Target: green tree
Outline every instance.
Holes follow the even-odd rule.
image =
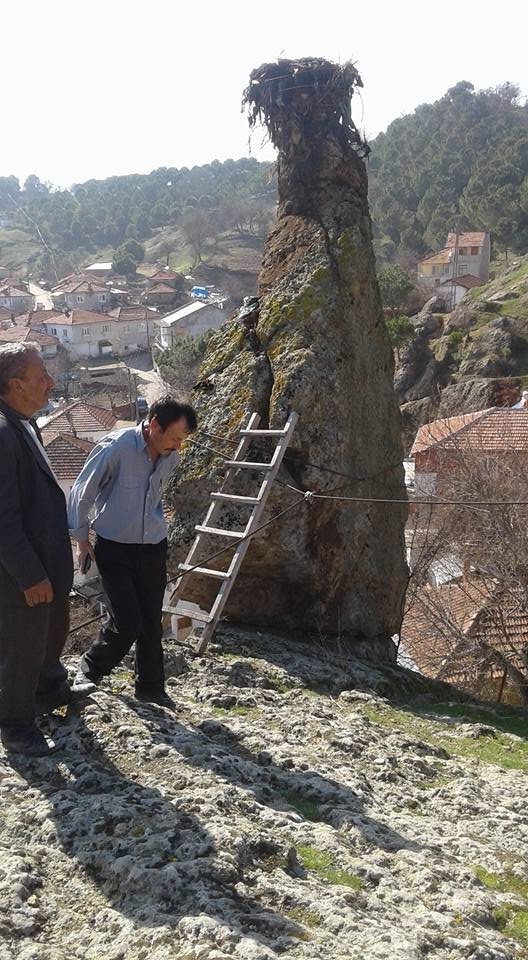
[[[404,315],[390,317],[386,321],[386,326],[391,344],[396,354],[399,363],[400,360],[400,352],[401,348],[411,341],[414,337],[416,332],[411,322],[408,317]]]
[[[379,286],[383,304],[387,308],[391,310],[393,314],[398,310],[403,309],[411,293],[415,288],[415,283],[409,274],[398,265],[394,264],[386,267],[379,272],[378,277]]]

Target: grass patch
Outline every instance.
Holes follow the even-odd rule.
[[[484,886],[488,889],[501,892],[514,893],[528,901],[528,880],[523,880],[512,872],[508,871],[502,874],[491,873],[481,866],[476,866],[474,870],[475,875]]]
[[[518,769],[528,773],[528,742],[511,739],[507,733],[497,732],[495,736],[474,738],[465,736],[450,736],[454,728],[441,721],[442,717],[437,715],[437,710],[442,712],[442,705],[435,704],[434,708],[425,709],[417,715],[404,710],[391,707],[374,708],[369,705],[362,705],[358,708],[370,721],[389,728],[396,727],[426,743],[441,747],[453,755],[472,758],[508,769]],[[497,714],[490,716],[486,715],[486,724],[497,729]],[[475,723],[475,716],[460,713],[460,719]],[[520,711],[519,718],[524,713]]]
[[[499,315],[517,318],[524,318],[528,319],[528,303],[527,303],[521,299],[513,299],[511,300],[501,301],[497,308],[497,312]]]
[[[346,886],[354,890],[359,891],[363,886],[361,879],[345,870],[334,867],[334,858],[329,854],[314,847],[308,846],[300,846],[296,849],[305,869],[316,873],[325,879],[331,884]]]
[[[213,712],[218,715],[223,716],[243,716],[256,718],[260,713],[259,707],[243,706],[234,706],[232,707],[214,707]]]
[[[285,916],[296,923],[306,928],[313,929],[319,926],[321,921],[319,915],[313,911],[298,907],[286,911]],[[299,931],[292,934],[300,940],[310,940],[312,935],[307,931]]]
[[[286,791],[282,793],[283,799],[305,819],[314,822],[320,822],[321,818],[318,805],[313,801],[293,791]]]
[[[498,929],[506,936],[516,940],[524,946],[528,946],[528,909],[520,908],[513,904],[501,904],[493,910],[493,916]]]
[[[528,736],[528,716],[525,710],[505,705],[500,707],[478,703],[454,703],[440,702],[435,705],[435,711],[455,718],[459,718],[467,722],[472,722],[486,724],[504,732],[523,737]]]

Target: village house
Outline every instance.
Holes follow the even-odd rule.
[[[491,249],[489,232],[468,232],[456,234],[453,232],[448,234],[445,247],[437,253],[431,255],[420,260],[418,264],[418,279],[423,283],[432,287],[456,277],[460,278],[470,276],[477,277],[482,284],[489,280],[489,269]]]
[[[0,343],[22,343],[30,341],[37,344],[44,360],[47,360],[56,357],[59,346],[59,342],[57,337],[32,329],[26,325],[19,324],[15,323],[8,327],[0,330]]]
[[[463,576],[437,587],[427,584],[416,591],[404,617],[401,634],[402,651],[422,674],[454,685],[479,698],[526,705],[528,692],[524,678],[528,678],[528,614],[519,589],[506,589],[494,580],[473,575]]]
[[[67,499],[74,482],[81,471],[91,451],[96,446],[94,442],[69,433],[54,433],[51,429],[43,433],[43,444],[58,482]]]
[[[438,284],[435,292],[444,298],[447,304],[450,308],[454,308],[470,290],[482,285],[482,281],[477,277],[469,274],[463,276],[459,276],[455,279],[447,279]]]
[[[227,317],[224,308],[224,300],[209,302],[194,301],[159,319],[159,335],[158,342],[160,347],[164,349],[169,348],[180,338],[186,336],[197,336],[211,329],[218,329]]]
[[[162,282],[153,285],[146,290],[142,295],[142,299],[145,304],[152,306],[165,307],[173,305],[180,295],[174,287]]]
[[[84,272],[88,275],[108,280],[113,273],[113,265],[111,261],[108,262],[96,262],[91,264],[84,268]]]
[[[108,316],[124,325],[138,324],[137,328],[139,333],[139,340],[141,344],[145,344],[148,350],[156,338],[159,328],[159,315],[157,311],[145,305],[139,304],[127,304],[118,306],[109,311]]]
[[[41,430],[45,447],[49,439],[58,434],[67,434],[96,443],[110,432],[120,426],[118,419],[111,410],[96,405],[82,399],[77,399],[64,404],[50,414],[39,419],[39,426]]]
[[[66,278],[50,292],[56,307],[65,307],[71,310],[80,309],[94,311],[102,313],[111,308],[112,304],[112,298],[110,290],[102,282],[95,279],[88,279],[82,275]]]
[[[141,317],[113,316],[82,309],[76,309],[59,314],[55,311],[49,311],[50,316],[44,311],[39,313],[38,320],[32,319],[32,326],[58,337],[73,359],[95,358],[114,354],[119,355],[142,349],[147,349],[149,344],[149,335],[146,321]]]
[[[184,276],[180,273],[174,271],[167,267],[159,269],[149,277],[149,283],[153,286],[160,284],[166,285],[175,289],[179,288],[183,290],[185,282]]]
[[[14,315],[24,314],[33,309],[34,303],[34,298],[22,284],[14,284],[9,282],[5,284],[0,284],[0,308],[4,308]]]
[[[468,454],[495,461],[499,458],[504,462],[510,457],[526,456],[528,466],[528,410],[505,407],[495,407],[434,421],[421,426],[418,431],[410,453],[415,465],[415,497],[444,496],[449,492],[452,475],[462,468],[463,457]]]

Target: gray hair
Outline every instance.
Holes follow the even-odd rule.
[[[0,345],[0,395],[4,395],[9,389],[9,382],[11,379],[23,376],[27,364],[31,357],[35,355],[40,356],[40,352],[39,345],[35,342],[27,341],[23,343],[9,343]]]

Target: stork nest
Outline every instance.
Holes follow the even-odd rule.
[[[287,148],[290,143],[309,138],[310,126],[315,127],[320,135],[322,125],[330,133],[336,133],[354,147],[361,156],[366,157],[369,152],[368,144],[358,131],[351,117],[351,100],[355,89],[363,86],[360,75],[353,63],[336,64],[321,58],[302,58],[297,60],[280,59],[275,63],[265,63],[251,72],[249,86],[244,90],[242,106],[247,109],[250,127],[260,124],[265,126],[272,142],[279,150]]]

